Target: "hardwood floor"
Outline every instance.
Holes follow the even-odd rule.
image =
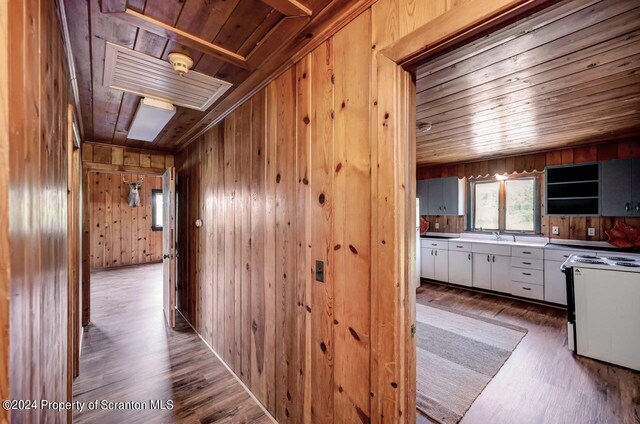
[[[640,423],[640,373],[594,360],[573,355],[566,347],[566,314],[565,310],[462,289],[451,286],[424,282],[417,292],[417,302],[424,304],[432,303],[526,327],[529,331],[502,368],[475,401],[461,421],[462,424],[489,423],[549,424],[592,423]],[[417,423],[429,423],[430,420],[418,413]]]
[[[91,300],[92,324],[85,330],[80,361],[80,374],[74,383],[74,401],[90,402],[95,400],[147,402],[151,400],[173,400],[175,406],[170,410],[133,410],[117,411],[101,410],[74,412],[74,423],[271,423],[259,406],[208,348],[183,318],[178,313],[176,329],[172,331],[166,327],[162,310],[162,263],[98,272],[92,275]]]

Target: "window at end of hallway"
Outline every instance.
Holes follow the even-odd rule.
[[[162,190],[158,190],[154,189],[152,192],[152,231],[161,231],[163,228],[163,195]]]

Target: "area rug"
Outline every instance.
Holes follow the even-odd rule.
[[[432,419],[443,424],[457,424],[473,402],[504,364],[518,344],[527,333],[527,329],[495,320],[434,305],[417,304],[417,409]]]

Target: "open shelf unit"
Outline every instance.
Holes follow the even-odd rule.
[[[546,180],[546,201],[545,206],[547,215],[599,215],[600,181],[600,165],[596,163],[574,165],[564,165],[545,168]]]

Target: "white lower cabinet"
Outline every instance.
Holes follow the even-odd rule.
[[[449,263],[448,256],[449,252],[445,249],[435,249],[434,255],[435,259],[435,268],[434,272],[435,276],[434,280],[445,282],[449,282]]]
[[[467,286],[472,286],[472,255],[470,252],[456,251],[449,251],[449,282],[455,284]]]
[[[502,292],[510,292],[510,284],[511,280],[510,273],[510,256],[505,256],[482,253],[473,253],[473,287]]]
[[[420,276],[423,278],[445,282],[449,282],[449,261],[448,240],[435,238],[422,238],[420,242],[421,248],[421,271]]]
[[[421,278],[432,279],[432,281],[435,277],[435,260],[434,249],[426,248],[421,248]]]
[[[511,261],[509,256],[492,255],[491,262],[491,286],[492,290],[500,292],[509,293],[511,292]]]
[[[491,290],[491,255],[483,253],[473,253],[472,270],[473,268],[472,286],[475,287],[484,289]]]
[[[564,273],[559,269],[563,262],[544,260],[544,301],[551,302],[563,305],[567,305],[566,282],[566,278]]]

